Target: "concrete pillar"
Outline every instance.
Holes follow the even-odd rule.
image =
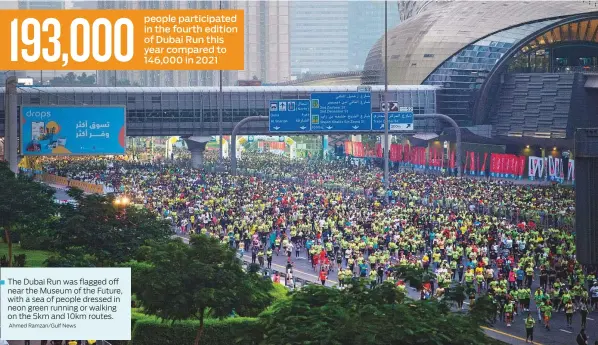
[[[203,167],[204,159],[205,146],[204,144],[203,148],[198,147],[191,149],[190,148],[191,156],[191,167],[195,169],[198,169]]]
[[[204,154],[206,145],[211,139],[211,137],[191,137],[186,139],[185,140],[188,148],[191,153],[191,167],[197,169],[204,167]]]

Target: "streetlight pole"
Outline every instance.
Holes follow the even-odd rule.
[[[388,45],[387,38],[387,33],[388,29],[387,26],[388,6],[387,0],[385,0],[385,17],[384,24],[385,22],[384,45],[384,80],[385,82],[383,98],[384,112],[384,176],[385,198],[387,204],[389,201],[388,191],[390,190],[389,171],[389,129],[388,106],[387,102],[388,84],[388,58],[387,49]]]
[[[219,72],[219,87],[218,108],[218,112],[219,134],[220,140],[219,146],[219,150],[218,169],[220,170],[222,166],[223,162],[223,122],[222,114],[223,98],[223,85],[222,87],[223,72],[221,69]],[[222,10],[222,1],[220,0],[219,5],[220,10]]]

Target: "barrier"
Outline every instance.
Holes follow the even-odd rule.
[[[69,179],[65,177],[44,173],[41,177],[41,181],[48,184],[60,185],[61,186],[77,188],[82,190],[87,193],[94,194],[104,194],[104,189],[103,185],[90,183],[82,181]]]
[[[69,180],[69,187],[79,188],[85,192],[93,194],[104,194],[103,185],[94,184],[77,180]]]
[[[49,184],[55,184],[63,186],[69,186],[69,182],[67,178],[65,177],[49,174],[45,173],[43,174],[42,175],[42,181]]]

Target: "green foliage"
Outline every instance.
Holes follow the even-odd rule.
[[[114,196],[84,195],[76,190],[71,190],[70,194],[74,197],[78,204],[76,208],[71,205],[63,205],[60,221],[56,228],[53,246],[58,254],[53,262],[67,267],[88,266],[113,266],[134,259],[138,250],[149,241],[165,241],[171,236],[171,231],[167,222],[158,218],[148,210],[132,207],[118,208],[113,204]],[[83,254],[87,257],[82,261],[72,254]]]
[[[419,267],[415,267],[407,265],[405,266],[395,266],[393,270],[396,278],[401,279],[408,283],[412,287],[418,290],[422,289],[424,283],[428,282],[432,279],[432,275],[427,271]]]
[[[25,267],[26,265],[26,259],[27,255],[25,254],[19,254],[17,255],[13,255],[13,266],[16,267]]]
[[[74,247],[69,247],[63,250],[58,254],[53,254],[49,256],[45,263],[49,267],[95,267],[95,265],[98,260],[93,254],[88,251],[88,248],[77,246],[78,247],[72,246]]]
[[[289,291],[284,285],[280,284],[273,284],[273,287],[271,291],[270,290],[270,295],[274,301],[278,301],[285,300],[289,298]]]
[[[37,250],[29,250],[23,249],[20,244],[15,244],[13,247],[13,259],[15,255],[26,254],[26,267],[41,267],[45,266],[45,262],[51,253],[47,251]],[[0,242],[0,257],[4,256],[8,257],[8,244]]]
[[[492,298],[486,294],[478,298],[471,307],[469,314],[471,315],[472,319],[476,321],[480,325],[489,325],[493,324],[497,314],[497,306]]]
[[[264,280],[258,275],[245,273],[234,251],[227,247],[221,245],[217,239],[199,235],[191,237],[190,246],[179,240],[173,240],[157,250],[149,252],[151,265],[145,264],[133,264],[133,276],[143,276],[144,283],[132,288],[134,292],[147,312],[168,320],[185,320],[191,318],[200,318],[201,311],[209,308],[213,317],[227,317],[234,309],[238,315],[257,314],[271,302],[269,292],[272,287],[271,281]]]
[[[260,327],[256,328],[256,332],[262,332],[264,336],[259,345],[276,345],[299,344],[340,345],[348,344],[361,345],[400,344],[406,345],[415,344],[446,344],[457,345],[488,344],[488,339],[469,316],[454,314],[445,305],[431,301],[414,301],[407,298],[390,284],[385,284],[373,289],[367,289],[361,283],[345,290],[330,289],[319,286],[309,286],[292,294],[290,299],[279,302],[260,315],[259,320]]]
[[[467,298],[466,292],[466,288],[463,284],[460,284],[456,285],[446,289],[445,296],[445,300],[457,303],[462,302]]]
[[[122,267],[131,267],[131,291],[143,291],[143,285],[146,284],[147,279],[147,275],[151,272],[153,268],[153,264],[146,262],[131,261],[121,264]],[[139,303],[137,296],[135,296],[135,301],[137,305]]]
[[[179,240],[173,240],[155,250],[148,251],[150,265],[133,265],[133,276],[142,275],[144,284],[134,284],[132,288],[145,312],[167,320],[177,321],[195,318],[201,322],[197,332],[195,344],[202,338],[204,320],[209,316],[223,318],[234,313],[243,316],[257,315],[273,301],[269,291],[273,288],[271,280],[265,280],[257,274],[244,272],[234,250],[220,244],[217,239],[201,235],[191,236],[190,246]]]
[[[6,163],[0,163],[0,200],[4,201],[0,203],[0,226],[4,231],[8,249],[9,265],[12,265],[12,245],[11,232],[24,232],[32,226],[37,225],[51,217],[56,212],[56,205],[53,198],[54,192],[52,188],[32,180],[32,179],[23,175],[16,176],[11,172]]]
[[[160,320],[150,317],[146,317],[136,320],[133,330],[130,345],[189,345],[193,344],[197,329],[200,326],[198,321],[161,322]],[[235,344],[254,345],[258,343],[247,337],[248,334],[255,334],[254,330],[257,325],[256,319],[248,318],[230,318],[222,320],[209,319],[205,321],[203,336],[201,342],[202,345],[231,345]]]

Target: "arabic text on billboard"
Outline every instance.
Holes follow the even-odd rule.
[[[22,106],[20,119],[21,125],[21,153],[26,156],[31,155],[120,155],[125,154],[126,143],[125,116],[125,106],[105,107],[81,106],[64,107],[60,106]]]

